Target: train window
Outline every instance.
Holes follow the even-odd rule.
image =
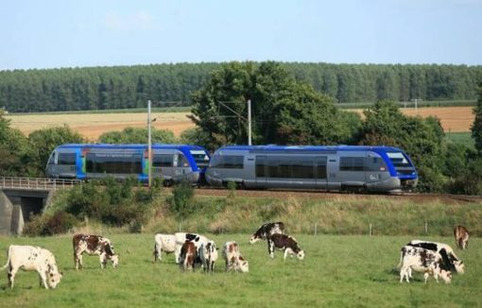
[[[379,157],[367,157],[365,161],[365,170],[368,171],[386,171],[387,169],[385,162]]]
[[[364,158],[362,157],[341,157],[340,160],[340,165],[339,170],[342,171],[364,171]]]
[[[155,154],[153,155],[153,159],[152,166],[155,167],[172,167],[173,165],[173,155],[169,154]]]
[[[189,163],[186,157],[182,154],[178,154],[178,162],[177,166],[180,167],[188,167],[189,165]]]
[[[58,165],[75,165],[76,163],[76,154],[74,153],[58,153]]]
[[[256,156],[256,176],[259,177],[284,178],[315,178],[314,159],[313,157],[299,156],[290,156],[286,157],[276,156],[269,157],[263,156]],[[325,164],[325,178],[326,176],[326,162]]]
[[[86,159],[86,171],[89,173],[125,174],[138,173],[142,173],[142,154],[132,153],[133,154],[119,153],[88,153]]]
[[[387,155],[395,167],[411,167],[411,165],[410,163],[401,152],[387,152]]]
[[[316,178],[321,179],[326,179],[327,177],[327,158],[325,157],[318,157],[316,160],[317,163],[316,168]]]
[[[209,162],[209,155],[203,150],[191,150],[190,152],[199,168],[203,168],[208,166]]]
[[[213,157],[210,166],[213,168],[236,169],[243,169],[244,165],[244,156],[238,155],[217,155]]]

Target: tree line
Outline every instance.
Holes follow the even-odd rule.
[[[175,105],[188,106],[192,104],[191,93],[200,89],[211,77],[211,73],[221,69],[226,63],[168,64],[106,67],[0,71],[0,107],[10,112],[45,112],[139,108],[145,108],[147,99],[153,100],[153,107],[158,107]],[[309,84],[315,91],[333,97],[336,103],[359,102],[372,102],[381,100],[408,101],[413,99],[434,100],[475,100],[477,96],[476,88],[478,83],[482,78],[482,66],[450,65],[387,65],[365,64],[294,63],[278,63],[281,67],[297,80]],[[263,63],[252,63],[257,67]]]

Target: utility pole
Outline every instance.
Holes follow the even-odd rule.
[[[249,98],[247,102],[248,112],[248,145],[252,145],[252,138],[251,133],[252,129],[251,124],[252,126],[251,119],[251,101]]]
[[[152,154],[151,125],[151,100],[148,100],[148,114],[147,118],[148,132],[148,187],[151,188],[152,180]]]

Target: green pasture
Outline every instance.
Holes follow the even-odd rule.
[[[219,259],[214,274],[205,274],[199,271],[183,273],[175,263],[173,255],[163,255],[162,262],[152,263],[153,233],[135,234],[103,233],[111,239],[120,258],[120,268],[100,269],[98,256],[84,256],[85,269],[76,271],[73,266],[71,235],[37,238],[17,237],[0,237],[0,250],[5,251],[9,244],[27,244],[43,246],[54,253],[64,278],[55,290],[45,290],[39,287],[37,274],[30,272],[18,272],[14,290],[7,288],[6,273],[0,280],[0,307],[208,307],[438,307],[473,307],[482,306],[482,281],[481,277],[482,239],[472,237],[467,251],[454,250],[466,264],[466,274],[454,275],[452,284],[436,283],[432,276],[425,285],[421,274],[415,274],[414,279],[410,284],[400,283],[397,267],[400,248],[410,240],[421,236],[390,236],[302,234],[291,233],[295,236],[306,253],[306,259],[301,261],[291,257],[284,261],[281,252],[277,252],[274,259],[269,258],[265,241],[251,245],[247,242],[251,234],[205,234],[216,241],[219,247],[227,240],[238,240],[242,255],[249,260],[250,273],[225,273],[223,261]],[[428,237],[427,239],[445,242],[455,247],[452,237]],[[0,256],[0,264],[4,265],[6,258],[3,252]]]

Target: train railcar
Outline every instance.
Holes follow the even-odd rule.
[[[225,186],[229,182],[235,182],[239,187],[252,188],[284,188],[315,189],[331,191],[356,191],[379,192],[392,192],[404,190],[410,190],[416,186],[418,181],[417,171],[409,156],[400,149],[394,147],[378,146],[282,146],[269,145],[265,146],[226,146],[217,150],[212,156],[205,175],[208,183],[213,186]]]
[[[59,146],[52,151],[46,167],[47,176],[54,178],[99,179],[108,175],[118,179],[133,177],[142,182],[148,181],[149,163],[148,146],[144,144],[65,144]],[[152,144],[152,166],[151,173],[153,179],[160,178],[168,185],[184,179],[196,184],[203,176],[210,159],[208,152],[203,147],[192,145]]]

